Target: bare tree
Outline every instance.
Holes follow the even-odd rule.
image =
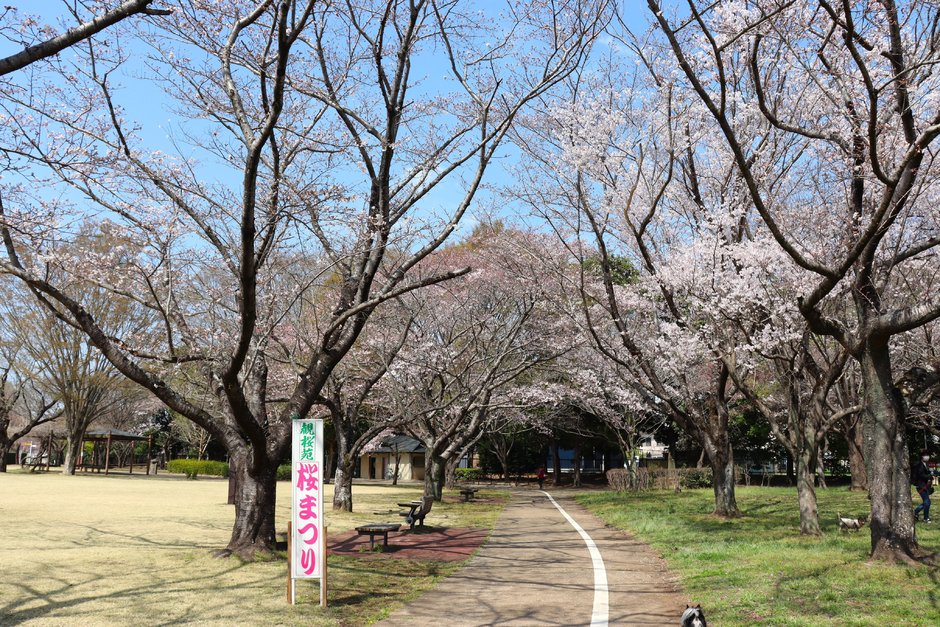
[[[7,472],[7,457],[13,444],[30,433],[34,428],[57,419],[62,413],[57,399],[48,399],[34,387],[29,379],[23,379],[15,370],[15,354],[11,355],[4,350],[4,364],[0,368],[0,472]]]

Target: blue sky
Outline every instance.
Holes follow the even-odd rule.
[[[120,102],[126,109],[128,117],[140,125],[140,135],[148,148],[161,150],[169,154],[185,153],[190,149],[180,140],[179,151],[171,142],[172,137],[182,140],[183,123],[188,132],[199,131],[198,122],[177,119],[170,109],[171,102],[156,82],[147,80],[145,65],[133,59],[126,67],[119,80],[124,88],[119,95]],[[7,1],[3,4],[16,7],[20,12],[38,15],[42,21],[52,24],[61,31],[74,23],[60,0]],[[516,161],[516,152],[508,143],[500,150],[500,156],[490,167],[484,182],[491,186],[509,183],[508,167]],[[447,181],[427,197],[424,205],[432,210],[437,207],[445,207],[463,194],[457,178]],[[645,3],[635,0],[623,0],[621,10],[630,27],[642,31],[646,22]],[[459,233],[467,233],[474,227],[483,207],[498,204],[483,193],[478,196],[477,216],[471,211],[462,224]],[[214,168],[210,166],[202,171],[220,181],[238,186],[238,176],[230,169]],[[444,86],[435,76],[434,59],[425,59],[431,64],[421,67],[420,72],[429,77],[423,89],[431,91]],[[16,50],[9,42],[0,40],[0,54],[8,54]],[[507,206],[497,210],[497,217],[510,217],[513,212],[512,207]],[[132,56],[138,46],[140,57],[147,53],[142,45],[131,43]],[[609,40],[603,39],[599,43],[599,48],[605,48]],[[172,0],[167,0],[157,5],[172,6]],[[107,32],[97,37],[116,36]],[[442,66],[439,75],[443,75],[446,68]],[[481,6],[486,7],[489,3],[483,2]]]

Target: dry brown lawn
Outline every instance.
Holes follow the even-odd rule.
[[[330,558],[330,608],[325,612],[318,607],[319,589],[316,581],[298,582],[298,605],[290,608],[285,599],[286,562],[282,559],[250,563],[211,557],[210,551],[226,545],[234,518],[233,506],[227,505],[227,481],[208,478],[191,481],[168,475],[161,476],[28,474],[15,469],[0,476],[0,625],[262,625],[361,624],[373,621],[430,586],[457,566],[384,560],[380,572],[373,572],[378,566],[355,558]],[[356,485],[353,491],[356,514],[326,514],[331,533],[350,529],[360,522],[397,519],[395,502],[418,497],[420,486]],[[462,506],[436,507],[427,523],[452,526],[492,525],[499,508],[474,508],[472,521],[461,515]],[[278,485],[277,528],[284,529],[289,516],[289,491],[285,482]]]

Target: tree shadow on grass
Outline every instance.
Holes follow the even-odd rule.
[[[94,591],[95,586],[101,579],[101,574],[97,572],[83,573],[83,580],[76,582],[54,577],[45,578],[44,582],[54,582],[58,585],[51,590],[44,592],[27,582],[11,582],[7,585],[21,593],[0,607],[0,617],[3,625],[16,625],[29,620],[39,619],[51,615],[62,619],[61,611],[109,599],[115,603],[114,607],[120,607],[121,601],[137,602],[143,597],[155,597],[153,605],[166,608],[164,614],[172,613],[172,606],[160,604],[160,598],[173,591],[205,590],[206,574],[196,574],[158,583],[151,581],[104,594]],[[184,613],[178,617],[157,623],[159,624],[198,621],[200,617],[189,608],[176,608]],[[226,570],[211,574],[213,579],[223,580],[246,565],[242,563],[232,563]],[[83,586],[92,586],[92,591],[86,594],[60,600],[56,598],[68,595]],[[220,590],[237,590],[245,585],[245,581],[232,581],[227,584],[214,588]],[[79,611],[68,615],[68,619],[75,624],[80,624],[84,612]],[[201,604],[199,609],[203,614],[214,609]],[[87,616],[99,620],[101,616]],[[221,597],[218,603],[225,603]],[[199,599],[211,598],[207,595]],[[28,607],[37,603],[42,605]],[[157,620],[161,617],[153,616]]]

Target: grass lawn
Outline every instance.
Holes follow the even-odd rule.
[[[320,610],[318,582],[298,581],[296,607],[286,603],[286,562],[283,554],[267,562],[242,563],[236,559],[214,559],[209,552],[227,544],[234,518],[234,507],[227,505],[227,481],[209,478],[189,481],[177,476],[95,475],[27,474],[14,469],[0,476],[0,625],[165,625],[181,623],[203,625],[359,625],[372,623],[457,569],[460,564],[387,559],[378,564],[351,557],[330,556],[329,608]],[[368,521],[400,521],[395,503],[420,497],[421,486],[356,485],[353,490],[355,514],[335,513],[325,507],[331,535]],[[492,527],[504,499],[497,503],[436,503],[426,521],[428,525],[454,527]],[[278,528],[285,530],[290,506],[288,483],[280,482],[276,515]]]
[[[940,571],[935,568],[913,568],[866,561],[871,539],[867,526],[859,533],[841,533],[836,525],[836,512],[854,516],[869,512],[866,495],[835,488],[818,491],[819,512],[824,534],[821,538],[801,537],[795,489],[750,487],[736,489],[738,505],[744,517],[725,521],[709,514],[714,504],[712,490],[688,490],[679,494],[658,491],[636,494],[601,492],[580,495],[577,500],[615,527],[622,528],[659,550],[681,581],[690,598],[702,604],[710,624],[725,626],[746,625],[892,625],[940,625]],[[940,524],[917,526],[918,540],[927,548],[940,551]]]

